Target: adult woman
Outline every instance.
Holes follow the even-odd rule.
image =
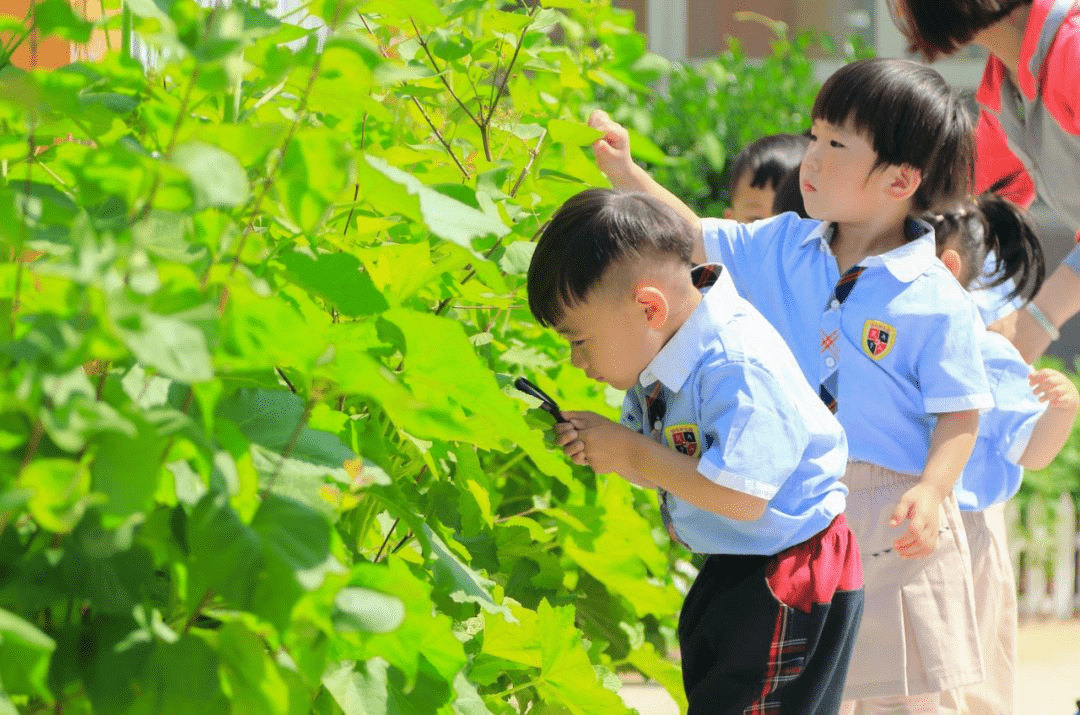
[[[893,17],[912,48],[930,60],[952,53],[969,44],[978,44],[990,52],[977,97],[981,112],[977,132],[976,190],[980,192],[1004,180],[1006,185],[1001,194],[1027,207],[1037,195],[1059,214],[1072,231],[1080,231],[1080,81],[1076,78],[1080,60],[1080,4],[1075,0],[889,0]],[[995,303],[984,312],[994,320],[991,327],[1009,337],[1029,362],[1042,354],[1057,335],[1057,329],[1080,311],[1080,246],[1058,267],[1026,310],[1015,311],[1009,303],[999,300],[1008,290],[987,291],[983,301]]]

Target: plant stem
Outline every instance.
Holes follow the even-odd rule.
[[[427,56],[436,74],[458,105],[475,125],[483,131],[485,127],[478,117],[473,114],[462,100],[458,96],[446,78],[444,72],[438,68],[437,62],[414,20],[410,16],[409,20],[412,25],[417,40]],[[489,154],[488,160],[492,159]]]
[[[265,499],[269,494],[285,462],[291,453],[295,448],[301,434],[307,423],[310,418],[315,402],[313,400],[306,402],[304,411],[294,430],[286,447],[281,456],[280,460],[268,479],[261,493],[261,498]]]
[[[374,563],[378,563],[382,557],[385,549],[398,524],[400,523],[400,517],[396,517],[378,550],[373,561]]]
[[[533,165],[540,151],[543,142],[546,137],[546,127],[542,132],[530,154],[527,163],[521,172],[509,194],[511,198],[515,198],[518,191],[525,178]]]
[[[34,424],[33,430],[20,466],[20,470],[25,469],[32,460],[40,443],[41,438],[44,430],[42,422],[40,418]]]
[[[484,697],[484,702],[493,702],[503,700],[516,693],[526,689],[534,687],[538,684],[538,680],[533,680],[513,687],[505,691],[489,695]]]
[[[203,609],[213,596],[213,589],[208,588],[204,595],[185,623],[182,631],[182,635],[186,635],[192,627]]]

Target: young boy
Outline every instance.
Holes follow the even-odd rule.
[[[572,363],[592,378],[627,391],[620,424],[590,412],[563,412],[570,422],[556,425],[557,441],[573,461],[602,473],[615,472],[633,483],[658,490],[663,519],[672,537],[698,553],[709,555],[686,599],[680,615],[679,636],[689,715],[752,713],[836,714],[862,609],[860,555],[843,515],[847,491],[839,481],[847,459],[846,441],[840,426],[804,379],[790,351],[767,321],[736,293],[725,271],[716,264],[691,270],[692,228],[670,209],[649,196],[594,189],[575,195],[560,208],[539,239],[528,273],[529,307],[541,324],[552,326],[570,341]]]
[[[732,165],[730,190],[731,206],[723,212],[724,218],[733,219],[741,223],[747,223],[775,215],[774,206],[776,195],[783,179],[793,171],[797,172],[809,143],[809,138],[801,135],[777,134],[763,137],[746,146],[735,158]]]

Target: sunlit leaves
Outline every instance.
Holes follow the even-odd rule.
[[[316,1],[276,18],[265,4],[124,0],[121,14],[94,22],[111,30],[106,58],[52,70],[0,71],[0,241],[9,262],[0,266],[0,298],[9,318],[0,322],[0,600],[0,709],[62,702],[65,712],[354,713],[621,712],[593,669],[616,658],[669,681],[672,675],[642,639],[659,643],[675,612],[661,534],[637,512],[651,508],[628,488],[569,466],[528,404],[503,392],[493,374],[527,374],[574,406],[608,409],[601,391],[565,363],[565,345],[530,322],[523,285],[537,230],[563,199],[600,178],[587,146],[597,135],[581,121],[598,79],[645,91],[644,44],[627,17],[603,5],[563,0],[559,8],[422,0]],[[38,4],[39,31],[82,39],[91,25],[58,0]],[[146,72],[118,36],[129,20],[154,68]]]

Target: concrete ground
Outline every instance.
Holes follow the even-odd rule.
[[[1019,637],[1019,689],[1016,715],[1073,715],[1077,712],[1076,701],[1080,696],[1080,620],[1034,620],[1021,623]],[[679,715],[679,710],[665,690],[657,684],[628,682],[619,692],[625,702],[643,715]]]

